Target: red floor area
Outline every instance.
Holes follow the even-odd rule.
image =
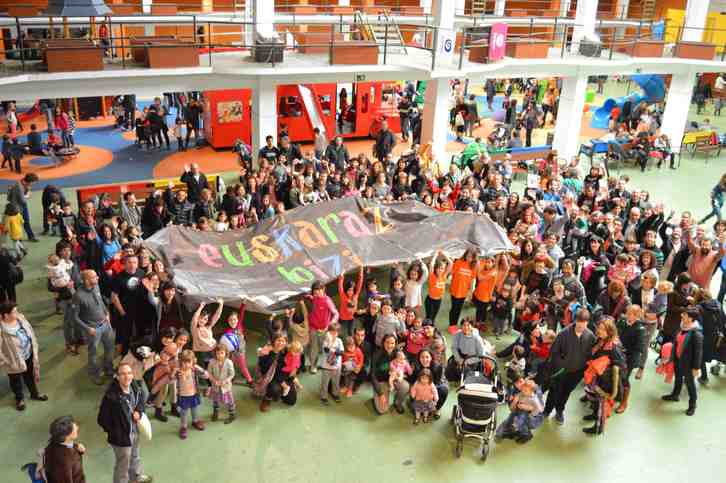
[[[37,165],[32,162],[39,156],[28,156],[24,157],[21,163],[21,174],[4,170],[0,171],[0,179],[9,180],[19,180],[27,173],[36,173],[41,180],[48,180],[66,177],[100,169],[112,163],[113,152],[95,147],[79,145],[80,149],[80,154],[75,158],[56,167],[51,164],[47,165]],[[104,181],[99,180],[99,183]]]

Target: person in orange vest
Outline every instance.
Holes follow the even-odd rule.
[[[477,263],[478,257],[475,249],[471,248],[465,251],[461,258],[457,259],[454,263],[451,271],[452,275],[450,288],[451,302],[451,306],[449,314],[449,326],[448,330],[450,334],[455,334],[458,330],[458,325],[459,319],[465,300],[471,295],[472,287],[472,283],[476,275]]]

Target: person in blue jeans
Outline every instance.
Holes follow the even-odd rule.
[[[110,323],[109,312],[101,296],[98,284],[98,276],[94,270],[83,270],[82,275],[82,284],[73,295],[72,308],[75,320],[79,327],[86,332],[88,341],[88,371],[95,384],[100,385],[104,383],[101,372],[97,363],[97,347],[100,342],[103,346],[104,351],[103,364],[103,373],[111,378],[114,374],[113,365],[113,359],[115,352],[115,333]]]
[[[30,215],[27,202],[31,194],[31,187],[34,182],[38,181],[38,176],[34,173],[28,173],[23,178],[8,189],[7,198],[8,203],[14,204],[18,209],[22,215],[24,222],[24,227],[29,241],[34,242],[39,242],[32,230],[30,222]]]
[[[719,222],[722,219],[721,210],[724,204],[724,197],[726,193],[726,174],[724,174],[717,185],[712,190],[710,195],[711,207],[711,212],[702,219],[698,224],[702,224],[711,218],[715,216]]]

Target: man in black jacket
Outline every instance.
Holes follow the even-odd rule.
[[[389,130],[387,121],[384,119],[381,124],[381,129],[377,134],[374,148],[374,152],[377,159],[383,163],[387,156],[387,155],[391,153],[396,143],[395,135]]]
[[[341,136],[336,136],[334,143],[328,145],[324,154],[323,159],[327,159],[332,164],[340,171],[344,171],[348,165],[350,157],[347,148],[343,145],[343,140]]]
[[[122,363],[118,366],[116,379],[112,382],[105,394],[101,403],[97,419],[98,424],[107,434],[107,439],[115,454],[115,463],[113,479],[113,483],[151,483],[152,478],[142,473],[139,451],[139,431],[137,425],[143,413],[146,400],[144,393],[133,379],[133,372],[130,365]]]
[[[43,222],[43,231],[40,235],[47,235],[49,231],[49,223],[48,221],[50,213],[49,209],[52,202],[53,195],[55,194],[59,196],[58,203],[60,207],[64,206],[66,202],[62,192],[54,185],[46,185],[42,193]]]
[[[684,382],[689,396],[689,403],[686,415],[691,416],[695,414],[697,395],[695,380],[699,375],[703,354],[703,335],[697,322],[700,314],[696,308],[689,308],[681,314],[681,330],[676,336],[671,356],[675,369],[675,383],[672,393],[662,396],[662,400],[674,402],[678,401]]]
[[[164,192],[164,200],[167,206],[168,211],[172,217],[172,223],[177,225],[188,226],[192,225],[192,219],[194,208],[194,203],[191,203],[187,198],[187,192],[183,190],[177,191],[175,195],[172,195],[171,186]]]
[[[192,163],[194,164],[184,166],[184,172],[179,180],[187,185],[187,190],[188,198],[191,203],[196,203],[200,199],[202,189],[209,189],[208,181],[205,175],[200,172],[198,163]]]
[[[586,364],[595,343],[595,335],[587,328],[591,316],[587,309],[580,309],[575,316],[575,322],[560,332],[552,345],[550,355],[552,367],[552,380],[544,411],[544,415],[549,415],[554,408],[556,412],[555,420],[559,425],[564,424],[564,409],[571,393],[577,386],[583,377]]]

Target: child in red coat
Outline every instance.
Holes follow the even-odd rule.
[[[355,343],[354,338],[349,336],[345,338],[344,347],[344,351],[342,357],[342,376],[343,382],[341,390],[342,394],[348,397],[352,397],[353,391],[353,385],[357,375],[363,367],[364,363],[364,355],[361,349]]]

